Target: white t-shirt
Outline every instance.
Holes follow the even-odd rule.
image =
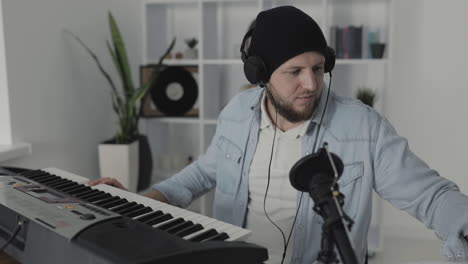
[[[274,134],[274,127],[265,109],[266,98],[264,93],[262,100],[261,109],[261,121],[258,142],[254,156],[251,164],[249,176],[249,196],[248,209],[246,219],[246,228],[252,230],[252,234],[246,241],[266,247],[269,253],[269,260],[265,263],[281,263],[282,255],[284,248],[284,243],[280,232],[267,218],[264,212],[264,198],[266,190],[268,178],[268,169],[272,150],[272,146]],[[297,207],[297,191],[291,185],[289,179],[289,173],[291,168],[302,156],[302,139],[310,121],[307,121],[301,125],[284,132],[276,128],[276,136],[271,165],[270,176],[270,181],[266,203],[266,211],[275,224],[281,228],[285,236],[286,240],[290,234]],[[292,250],[292,243],[293,239],[291,237],[284,263],[289,263]]]

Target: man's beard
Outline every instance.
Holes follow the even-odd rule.
[[[269,88],[265,88],[267,96],[277,110],[278,114],[279,114],[288,121],[292,123],[297,123],[303,121],[309,120],[312,116],[319,103],[321,97],[319,93],[314,102],[313,107],[301,112],[294,110],[292,103],[284,102],[279,96],[273,95],[273,92]]]

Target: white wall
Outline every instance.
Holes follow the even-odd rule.
[[[107,20],[107,11],[111,9],[120,27],[127,46],[134,71],[134,82],[138,81],[138,66],[141,61],[142,48],[141,10],[140,1],[114,0],[51,0],[31,1],[3,0],[3,12],[6,46],[6,52],[11,112],[12,132],[14,137],[32,144],[32,155],[5,163],[1,165],[19,166],[32,168],[57,167],[85,176],[93,178],[98,176],[97,145],[100,141],[110,138],[114,132],[115,119],[111,109],[109,87],[92,60],[82,48],[68,35],[62,29],[68,29],[76,34],[93,49],[102,60],[113,76],[117,77],[107,51],[105,41],[110,38]]]
[[[3,1],[0,0],[0,145],[8,145],[12,143],[11,127],[10,116],[10,110],[7,80],[6,59],[5,52],[3,22]]]
[[[395,26],[392,76],[392,84],[386,95],[386,114],[400,134],[408,138],[411,147],[418,155],[443,176],[456,182],[464,192],[468,193],[468,102],[468,76],[466,72],[468,60],[468,35],[465,28],[468,23],[468,0],[415,0],[411,1],[397,0],[395,4]],[[433,233],[426,230],[424,226],[405,213],[392,208],[386,203],[384,210],[384,225],[386,234],[398,233],[411,236],[434,237]]]

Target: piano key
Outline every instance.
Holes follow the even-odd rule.
[[[115,212],[118,213],[121,211],[134,206],[138,204],[135,202],[127,202],[129,203],[125,203],[121,205],[111,208],[110,209],[110,210]]]
[[[62,185],[56,186],[55,189],[62,191],[62,192],[68,189],[71,189],[73,187],[79,186],[79,184],[74,182],[69,182],[71,183],[66,183]]]
[[[223,241],[229,238],[229,237],[225,232],[221,232],[223,233],[220,233],[210,238],[208,238],[202,241],[202,242],[209,241]]]
[[[49,185],[49,187],[54,188],[56,188],[56,186],[61,186],[68,183],[73,183],[72,181],[64,179],[61,179],[57,182]]]
[[[174,234],[180,231],[188,228],[194,226],[194,223],[191,221],[185,221],[183,222],[173,226],[170,228],[166,229],[166,232],[173,234]]]
[[[63,181],[64,179],[59,178],[61,177],[55,177],[55,179],[50,180],[45,183],[45,186],[46,184],[49,188],[52,185]]]
[[[181,223],[182,223],[186,222],[181,218],[177,218],[172,220],[166,223],[162,224],[155,228],[162,230],[166,230]]]
[[[203,230],[203,226],[200,224],[196,224],[194,225],[189,227],[179,231],[180,232],[175,233],[174,235],[181,237],[184,237],[199,231],[202,230]]]
[[[72,190],[73,191],[68,191],[67,193],[74,196],[75,194],[83,192],[91,189],[90,187],[82,185],[81,188]]]
[[[161,224],[171,219],[173,219],[173,216],[170,214],[164,214],[162,215],[152,219],[145,222],[143,223],[153,226],[159,224]]]
[[[121,199],[119,196],[113,196],[105,199],[103,199],[98,202],[94,203],[95,205],[100,206],[107,203],[115,201]]]
[[[48,181],[53,180],[58,178],[58,177],[53,175],[50,175],[46,176],[33,180],[38,182],[41,183],[46,184]]]
[[[157,211],[153,211],[150,213],[137,218],[135,220],[142,222],[145,222],[157,217],[158,217],[164,214],[162,211],[158,210]]]
[[[106,193],[98,190],[96,190],[94,189],[95,192],[93,192],[87,195],[85,195],[82,197],[80,198],[86,201],[88,201],[88,199],[90,199],[100,195],[104,194]]]
[[[127,217],[134,218],[141,215],[145,214],[152,211],[150,207],[147,206],[147,207],[142,208],[126,215]]]
[[[127,216],[128,214],[138,210],[145,207],[141,204],[137,204],[136,206],[129,208],[125,210],[119,212],[119,214]]]
[[[122,198],[118,197],[120,198],[117,200],[112,201],[102,204],[100,207],[107,209],[110,209],[115,207],[118,206],[125,204],[129,202],[127,199]],[[114,197],[110,195],[109,193],[109,197]],[[101,201],[103,200],[99,200],[99,202]],[[97,204],[97,201],[96,203],[93,204]]]
[[[43,173],[45,173],[44,171],[40,170],[31,170],[33,171],[28,171],[20,173],[20,175],[28,178],[31,176]]]
[[[218,234],[218,232],[214,229],[209,229],[189,239],[189,241],[194,242],[201,242],[201,241],[214,236]]]
[[[74,195],[75,197],[80,198],[92,193],[99,192],[91,188],[88,190]]]
[[[107,193],[103,192],[102,193],[94,196],[87,199],[87,201],[91,203],[101,201],[99,200],[104,199],[110,197],[111,197],[111,195]]]
[[[43,176],[50,175],[49,173],[39,170],[38,171],[34,171],[31,173],[24,176],[28,178],[30,179],[33,179],[43,177]]]
[[[79,189],[85,186],[78,184],[75,185],[65,188],[61,189],[62,192],[70,193],[68,192]]]
[[[86,184],[90,179],[80,176],[76,175],[72,173],[55,168],[46,168],[41,170],[51,174],[59,176],[62,178],[70,180],[75,182],[79,184]]]

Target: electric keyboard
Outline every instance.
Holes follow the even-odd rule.
[[[56,168],[41,169],[14,175],[0,176],[0,241],[7,239],[7,234],[13,230],[17,218],[25,218],[28,222],[27,228],[22,230],[13,242],[9,253],[20,258],[23,263],[50,263],[51,259],[67,257],[66,263],[171,263],[188,262],[219,263],[221,259],[225,263],[260,263],[267,259],[266,249],[248,243],[236,242],[247,237],[251,231],[177,207],[106,185],[87,186],[88,179]],[[56,250],[62,251],[62,254],[37,254],[49,247],[38,241],[48,237]],[[69,259],[78,260],[74,262]]]

